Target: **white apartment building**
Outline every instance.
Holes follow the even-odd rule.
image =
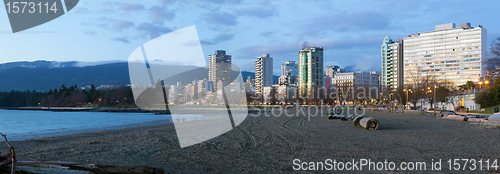
[[[352,96],[354,95],[358,89],[358,87],[365,87],[364,92],[366,92],[367,97],[376,98],[378,95],[379,89],[379,84],[380,74],[376,71],[365,72],[363,71],[359,71],[357,72],[353,72],[337,73],[335,79],[335,86],[336,84],[338,94],[341,99],[346,100],[355,99],[352,97],[356,97],[356,95]]]
[[[471,27],[470,23],[461,23],[457,28],[453,22],[448,24],[436,25],[435,31],[426,32],[414,34],[404,38],[404,86],[410,86],[418,82],[422,77],[429,76],[434,77],[438,83],[446,84],[450,87],[456,87],[469,81],[473,81],[485,75],[483,61],[487,55],[487,30],[481,27]]]
[[[263,87],[270,86],[273,84],[273,58],[270,57],[270,54],[263,54],[262,57],[257,57],[257,59],[255,62],[255,83],[256,93],[261,94],[262,94]]]

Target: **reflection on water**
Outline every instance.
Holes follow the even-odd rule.
[[[117,129],[131,127],[144,126],[169,123],[172,121],[170,115],[156,115],[152,113],[121,113],[99,112],[61,112],[39,111],[7,110],[0,110],[0,132],[7,135],[10,141],[26,140],[43,137],[59,136],[85,132],[94,132],[104,130]],[[184,117],[184,121],[192,120],[196,118],[200,115],[190,115],[186,114]]]

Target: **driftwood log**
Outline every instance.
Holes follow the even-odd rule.
[[[457,115],[450,115],[442,117],[442,119],[452,120],[461,121],[468,121],[468,118],[463,116]]]
[[[9,144],[7,139],[5,135],[1,133],[0,134],[4,139],[5,142],[9,148],[9,153],[11,153],[3,156],[0,156],[0,170],[1,170],[6,167],[10,164],[11,164],[11,174],[14,174],[15,172],[15,167],[16,159],[14,147],[13,147]]]
[[[493,121],[500,122],[500,114],[497,113],[497,114],[490,115],[488,119],[488,120]]]
[[[354,118],[353,122],[354,126],[359,127],[361,127],[368,130],[377,130],[379,127],[379,121],[371,117],[369,117],[362,116]]]
[[[131,174],[135,173],[158,174],[163,174],[164,170],[160,168],[151,167],[145,166],[129,166],[113,165],[91,164],[85,164],[73,162],[55,161],[17,161],[17,170],[24,172],[31,173],[71,173],[76,174],[85,173],[108,174]]]

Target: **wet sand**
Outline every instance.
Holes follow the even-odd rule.
[[[163,168],[167,173],[206,172],[221,173],[219,172],[232,173],[238,172],[251,173],[261,172],[288,173],[293,171],[293,159],[304,161],[324,161],[328,159],[344,161],[352,161],[352,159],[369,159],[382,162],[386,159],[397,163],[405,161],[423,161],[430,163],[432,159],[441,159],[445,160],[457,158],[480,159],[500,159],[500,129],[474,125],[467,122],[444,120],[432,116],[366,111],[365,115],[378,119],[381,123],[379,130],[370,131],[354,127],[351,121],[328,120],[326,115],[308,118],[301,113],[295,113],[290,117],[284,115],[276,116],[247,117],[245,121],[234,129],[220,136],[199,144],[180,149],[173,124],[169,124],[104,131],[93,133],[85,133],[59,137],[42,138],[33,140],[10,142],[16,149],[19,160],[36,160],[69,161],[88,163],[128,165],[143,165]],[[0,151],[6,152],[6,147],[0,144]],[[448,172],[447,167],[443,166],[443,173]]]

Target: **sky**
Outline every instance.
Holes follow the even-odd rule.
[[[500,35],[500,24],[496,13],[500,1],[475,1],[465,0],[443,1],[416,1],[386,0],[382,1],[366,0],[336,1],[318,0],[304,1],[282,0],[161,0],[122,0],[118,1],[96,0],[81,0],[75,8],[63,16],[36,27],[16,33],[12,33],[5,8],[0,8],[0,63],[22,61],[48,60],[53,61],[79,61],[93,64],[100,62],[127,61],[132,51],[154,38],[176,30],[195,25],[200,39],[205,59],[216,50],[222,49],[232,56],[233,62],[245,71],[254,71],[254,62],[257,56],[268,53],[274,58],[273,74],[280,75],[280,65],[289,60],[296,61],[303,42],[307,41],[310,46],[324,47],[324,66],[337,65],[353,70],[373,71],[381,69],[380,47],[385,36],[389,35],[393,40],[398,40],[411,34],[434,30],[435,25],[450,23],[460,23],[469,22],[474,28],[481,24],[488,32],[488,44]]]

